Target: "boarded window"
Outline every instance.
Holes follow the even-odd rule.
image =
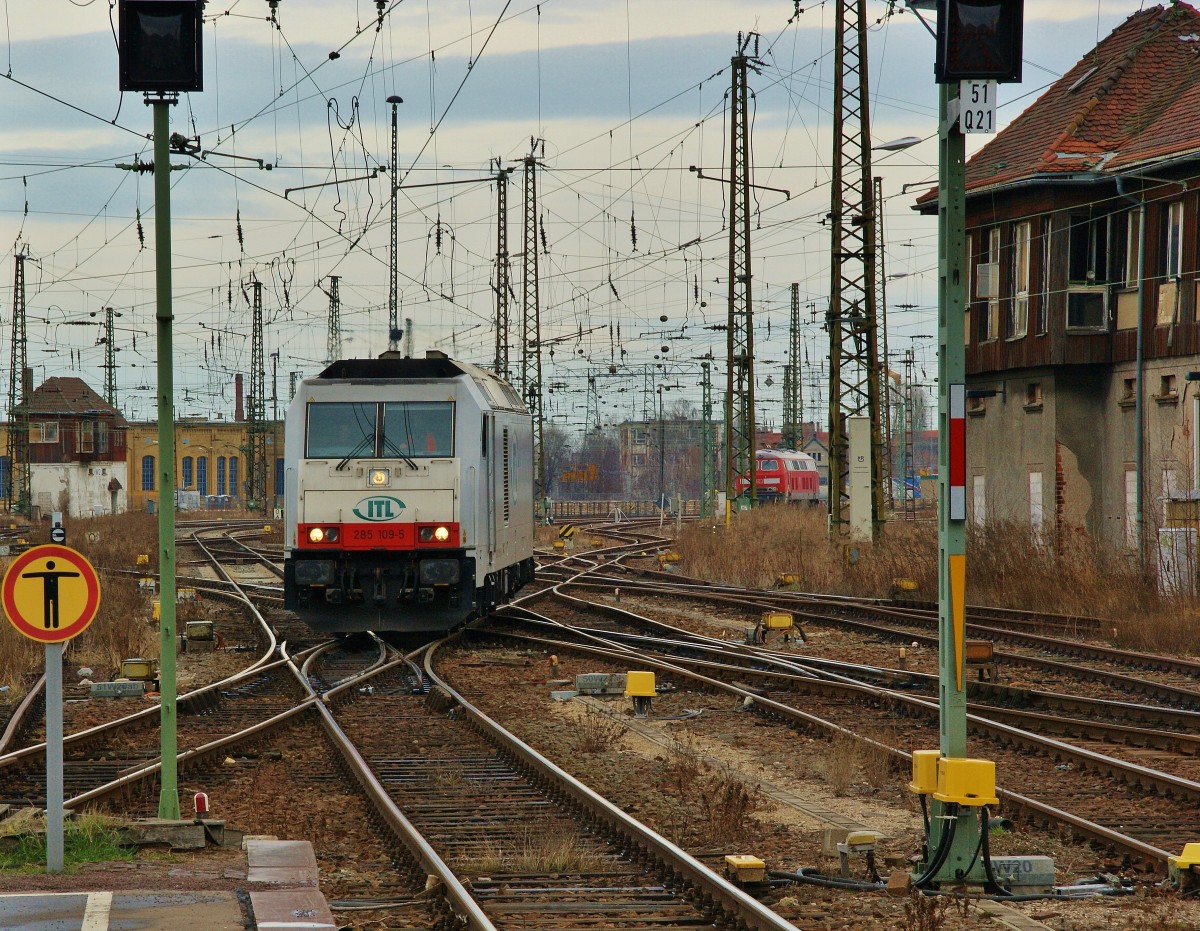
[[[1042,497],[1042,471],[1031,471],[1028,476],[1029,490],[1029,511],[1031,528],[1036,535],[1042,530],[1044,518],[1044,507]]]

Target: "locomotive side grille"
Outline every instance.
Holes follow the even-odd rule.
[[[504,428],[503,433],[503,520],[507,524],[510,518],[510,439],[509,428]]]

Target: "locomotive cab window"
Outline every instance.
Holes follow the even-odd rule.
[[[758,463],[760,471],[776,471],[779,467],[777,460],[760,459]]]
[[[377,405],[351,402],[308,403],[307,456],[313,458],[375,457]]]
[[[307,456],[313,458],[339,458],[448,457],[453,455],[454,404],[450,401],[440,402],[391,402],[380,404],[345,402],[309,403],[308,411]]]
[[[382,455],[387,458],[401,453],[411,457],[449,457],[454,455],[454,402],[401,402],[384,404]]]

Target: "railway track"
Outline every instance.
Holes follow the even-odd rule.
[[[1117,845],[1132,859],[1161,872],[1167,855],[1187,843],[1200,805],[1200,783],[1194,782],[1196,742],[1167,732],[1095,721],[1070,721],[1055,713],[1013,712],[975,706],[968,723],[976,740],[986,738],[992,745],[978,754],[998,760],[1002,781],[1005,767],[1023,774],[1023,786],[1031,783],[1029,753],[1045,760],[1040,778],[1054,788],[1040,796],[1030,788],[1004,797],[1038,819],[1056,819],[1106,845]],[[544,630],[533,640],[548,650],[578,649],[629,663],[636,658],[653,664],[671,656],[667,669],[718,683],[747,697],[776,702],[770,709],[792,715],[807,727],[817,726],[829,732],[853,731],[868,706],[877,724],[881,719],[909,738],[910,749],[937,745],[937,701],[851,680],[852,670],[842,663],[836,673],[826,664],[808,665],[804,656],[765,656],[766,651],[749,649],[675,629],[672,644],[661,638],[651,647],[648,637],[639,649],[626,636],[613,643],[604,629],[582,632],[572,641],[557,624],[553,636]],[[605,605],[584,604],[573,598],[574,609],[627,618],[628,629],[666,631],[670,626]],[[1131,743],[1152,749],[1161,768],[1118,759],[1107,751],[1126,750]],[[1063,772],[1092,784],[1083,791],[1064,785]],[[1054,798],[1072,797],[1072,815],[1055,811]],[[880,680],[882,670],[866,667],[857,673],[864,678]],[[819,722],[798,712],[797,703],[810,712],[820,707]],[[1074,737],[1073,743],[1044,736],[1045,730]],[[728,680],[753,681],[757,687],[728,687]],[[1112,801],[1120,797],[1122,817],[1115,818]],[[504,631],[492,629],[491,635],[506,636]]]

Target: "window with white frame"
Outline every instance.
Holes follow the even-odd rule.
[[[32,443],[58,443],[60,439],[59,423],[55,421],[30,423],[29,441]]]
[[[986,261],[980,263],[978,270],[977,287],[983,302],[981,306],[980,341],[993,340],[999,338],[1000,320],[1000,264],[1001,228],[997,226],[988,230]]]
[[[1165,221],[1164,263],[1163,272],[1165,278],[1169,280],[1177,278],[1180,274],[1182,265],[1183,231],[1183,201],[1176,201],[1167,205]]]
[[[1140,277],[1140,230],[1142,213],[1141,208],[1134,208],[1127,212],[1125,236],[1126,242],[1125,255],[1124,286],[1131,289],[1139,287]]]
[[[1040,273],[1040,292],[1036,307],[1035,331],[1037,335],[1047,334],[1049,330],[1049,319],[1051,268],[1052,222],[1051,216],[1047,215],[1043,218],[1040,242],[1041,250]]]
[[[967,235],[966,242],[967,265],[966,270],[966,291],[964,329],[964,345],[970,346],[971,341],[971,314],[972,306],[976,299],[974,288],[975,278],[975,256],[973,250],[973,235]]]
[[[1010,340],[1024,337],[1028,331],[1030,268],[1030,254],[1032,225],[1028,220],[1013,225],[1013,257],[1012,280],[1013,295],[1009,311],[1008,331],[1007,336]]]
[[[973,504],[972,515],[974,523],[977,527],[983,527],[986,523],[987,516],[986,511],[986,478],[982,475],[974,475],[972,488],[973,494]]]
[[[1109,215],[1092,216],[1080,213],[1071,215],[1068,236],[1068,276],[1066,329],[1071,330],[1102,330],[1107,328],[1108,312],[1109,252]]]

